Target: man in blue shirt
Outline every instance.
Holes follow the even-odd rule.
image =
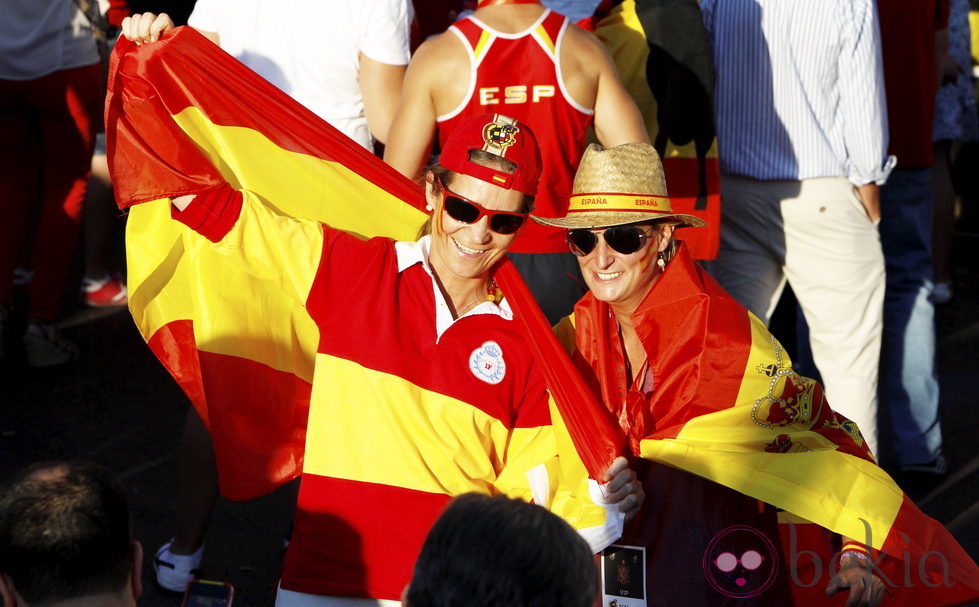
[[[877,19],[873,0],[828,0],[806,3],[771,0],[702,0],[700,6],[714,47],[716,124],[722,177],[722,221],[720,254],[708,267],[721,284],[741,303],[767,324],[788,279],[809,324],[812,354],[833,408],[857,423],[873,452],[877,450],[877,386],[884,291],[884,261],[877,227],[880,217],[879,190],[894,163],[887,156],[887,127]]]

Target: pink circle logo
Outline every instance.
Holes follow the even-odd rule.
[[[733,598],[748,598],[758,595],[772,586],[778,570],[779,560],[774,544],[760,531],[748,526],[731,526],[721,531],[712,538],[705,551],[703,561],[703,568],[706,578],[713,588],[723,595]]]

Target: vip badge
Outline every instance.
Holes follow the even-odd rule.
[[[487,341],[471,353],[469,360],[469,368],[477,378],[489,384],[499,384],[504,378],[506,371],[506,364],[503,358],[501,346],[493,341]]]

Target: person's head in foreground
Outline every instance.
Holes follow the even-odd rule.
[[[468,493],[454,499],[429,532],[414,569],[412,580],[406,590],[403,603],[409,607],[592,607],[598,591],[597,569],[588,544],[565,521],[541,507],[508,497]]]
[[[488,281],[490,270],[503,256],[526,220],[536,193],[541,170],[541,157],[535,137],[527,125],[498,114],[482,114],[468,118],[451,133],[442,151],[439,162],[424,172],[426,199],[432,215],[420,234],[431,234],[429,261],[443,288],[453,299],[456,315],[462,315],[478,303],[494,297],[495,288]]]
[[[672,212],[661,161],[653,146],[645,143],[629,143],[606,149],[594,144],[590,145],[583,156],[576,175],[567,215],[562,218],[533,218],[540,223],[568,229],[567,241],[572,252],[576,255],[587,286],[598,300],[606,302],[618,313],[631,314],[650,290],[676,251],[677,242],[673,240],[674,230],[680,226],[702,226],[706,223],[697,217]]]
[[[64,605],[95,605],[110,607],[135,605],[141,590],[140,575],[142,552],[140,544],[132,539],[129,505],[124,489],[112,472],[96,464],[84,462],[63,462],[34,465],[19,476],[0,494],[0,594],[6,607],[31,607]]]

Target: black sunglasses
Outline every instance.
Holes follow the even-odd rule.
[[[451,218],[462,223],[471,224],[476,223],[484,215],[489,217],[489,226],[492,231],[502,235],[514,234],[523,224],[527,216],[527,213],[519,213],[490,210],[475,202],[452,192],[446,188],[439,178],[435,178],[443,196],[443,208]]]
[[[646,239],[653,237],[636,226],[614,226],[606,229],[599,233],[594,232],[590,229],[572,229],[568,231],[567,242],[572,252],[579,257],[586,256],[594,250],[598,243],[600,233],[608,246],[615,251],[622,254],[633,254],[642,248]]]

